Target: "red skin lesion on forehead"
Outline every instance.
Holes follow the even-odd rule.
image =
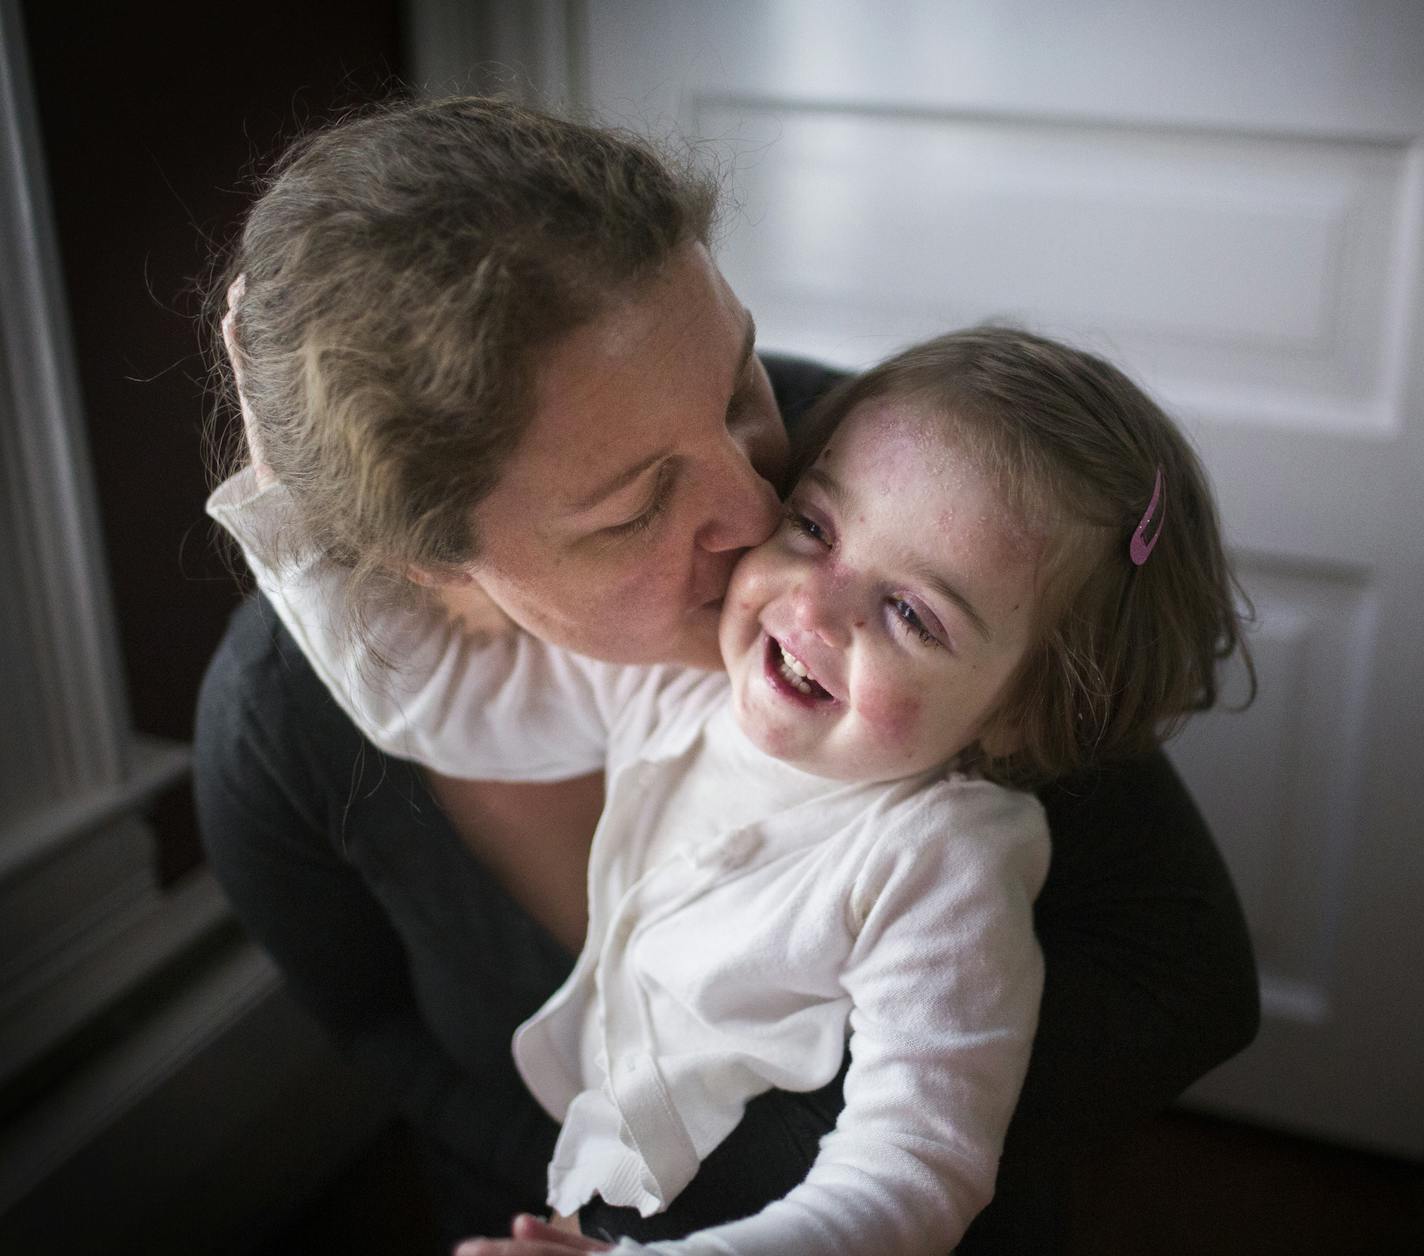
[[[1047,534],[1005,511],[998,515],[984,515],[974,520],[966,520],[958,516],[953,506],[947,506],[938,511],[936,525],[939,535],[947,537],[963,536],[974,548],[980,561],[988,567],[1035,565],[1041,560],[1047,545]]]
[[[947,443],[937,424],[916,415],[907,416],[896,406],[882,406],[861,417],[862,428],[853,434],[859,456],[864,458],[866,473],[881,476],[885,491],[892,491],[897,482],[921,473],[927,469],[936,474],[944,472]]]

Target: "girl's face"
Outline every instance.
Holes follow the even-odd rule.
[[[820,776],[857,781],[893,780],[939,765],[973,743],[1033,638],[1036,574],[1043,540],[1007,508],[993,483],[965,453],[949,422],[906,400],[879,399],[854,408],[791,495],[779,530],[737,564],[721,624],[720,647],[732,681],[734,712],[742,731],[766,753]]]
[[[569,336],[545,357],[537,377],[535,414],[497,487],[474,512],[483,554],[471,572],[487,595],[514,621],[539,638],[615,663],[672,661],[717,668],[717,623],[731,571],[742,552],[771,535],[780,513],[771,484],[785,466],[786,438],[765,371],[752,352],[755,327],[701,245],[684,247],[638,296]]]

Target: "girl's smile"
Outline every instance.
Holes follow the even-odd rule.
[[[956,438],[953,421],[906,402],[881,399],[854,409],[791,496],[777,534],[744,556],[733,575],[721,628],[722,651],[732,682],[734,713],[743,732],[764,751],[807,771],[834,778],[873,781],[910,775],[945,763],[985,734],[996,704],[1032,637],[1039,546]]]
[[[797,701],[804,706],[813,707],[837,700],[796,655],[792,654],[784,644],[767,635],[765,671],[770,684],[790,701]]]

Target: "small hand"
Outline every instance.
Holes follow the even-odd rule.
[[[568,1232],[527,1214],[522,1214],[514,1219],[511,1239],[473,1239],[462,1242],[454,1250],[453,1256],[566,1256],[570,1252],[602,1252],[611,1250],[611,1245],[580,1234]]]
[[[242,415],[249,456],[259,487],[264,487],[276,481],[275,477],[267,464],[260,444],[255,418],[244,392],[244,366],[241,351],[237,344],[235,328],[236,310],[245,292],[245,275],[240,275],[229,287],[227,295],[227,308],[221,324],[224,343],[232,370]]]

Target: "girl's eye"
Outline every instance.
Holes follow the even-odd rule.
[[[792,506],[788,506],[785,511],[785,520],[792,529],[814,540],[827,548],[831,547],[832,539],[826,529],[818,522]]]
[[[917,638],[924,645],[936,648],[944,648],[942,643],[925,624],[913,605],[902,598],[890,598],[889,603],[896,620],[907,634]]]

